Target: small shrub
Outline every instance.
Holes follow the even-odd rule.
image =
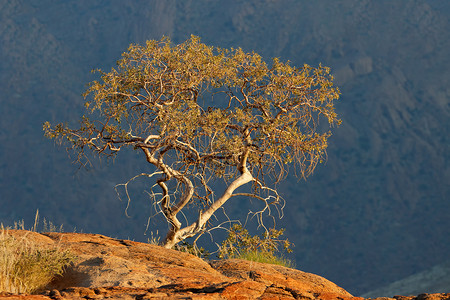
[[[26,236],[20,238],[16,238],[8,234],[6,228],[0,227],[0,292],[23,293],[33,293],[46,285],[56,276],[61,275],[65,267],[74,260],[74,256],[68,251],[63,251],[55,247],[52,248],[44,247],[26,239]]]
[[[280,249],[280,245],[282,245],[283,251],[289,253],[293,252],[290,248],[292,245],[288,239],[278,239],[284,233],[284,229],[277,230],[273,228],[264,233],[262,237],[256,235],[252,236],[240,224],[234,224],[230,230],[227,238],[223,241],[219,251],[218,258],[235,258],[267,263],[280,265],[288,267],[294,267],[294,264],[288,259],[281,254],[275,254],[282,252]]]

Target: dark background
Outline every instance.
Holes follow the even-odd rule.
[[[136,183],[128,219],[124,212],[127,203],[119,201],[113,187],[148,167],[137,153],[119,157],[115,162],[94,161],[94,168],[78,170],[65,150],[43,137],[42,126],[43,121],[76,123],[83,112],[83,93],[87,83],[96,78],[89,70],[96,68],[111,69],[130,43],[140,43],[167,35],[176,43],[182,42],[193,34],[200,36],[205,44],[223,47],[241,47],[246,51],[255,51],[267,59],[278,57],[300,67],[305,63],[316,66],[320,63],[331,68],[342,95],[336,107],[343,124],[335,130],[329,144],[328,159],[306,182],[291,176],[278,188],[288,203],[279,226],[287,228],[286,236],[295,243],[294,257],[298,269],[326,277],[354,294],[358,295],[449,260],[450,246],[450,170],[449,166],[450,106],[450,1],[382,0],[273,1],[269,0],[226,1],[210,0],[110,1],[0,0],[0,222],[7,225],[23,219],[31,228],[37,208],[41,216],[57,225],[63,224],[64,229],[105,234],[110,236],[146,241],[145,228],[151,210],[141,182]],[[231,213],[248,209],[248,204],[230,203]]]

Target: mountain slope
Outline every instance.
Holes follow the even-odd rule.
[[[426,293],[443,293],[448,292],[450,285],[450,261],[437,265],[429,269],[410,276],[406,278],[396,281],[386,286],[364,294],[363,297],[371,297],[371,298],[390,295],[392,296],[397,295],[416,295]]]
[[[279,188],[287,202],[285,216],[278,225],[287,227],[287,236],[294,241],[297,266],[306,271],[322,275],[355,294],[369,291],[447,260],[450,249],[450,187],[450,139],[450,66],[449,1],[366,1],[354,0],[313,2],[288,0],[278,1],[233,1],[225,3],[214,1],[67,1],[43,0],[39,2],[0,0],[0,96],[2,117],[0,121],[0,220],[7,224],[22,219],[32,223],[36,209],[44,216],[70,230],[74,227],[85,231],[143,240],[148,216],[153,213],[144,193],[146,182],[136,183],[128,218],[123,214],[127,203],[118,201],[113,186],[146,169],[138,153],[119,158],[114,163],[94,160],[94,167],[77,171],[63,147],[57,147],[43,137],[41,127],[44,121],[74,123],[83,113],[82,93],[86,83],[96,78],[88,72],[97,66],[109,70],[129,44],[170,35],[175,42],[181,42],[193,34],[200,35],[204,43],[225,47],[241,47],[247,51],[254,51],[266,58],[277,56],[296,65],[321,63],[331,67],[343,95],[336,107],[344,124],[335,130],[329,146],[328,160],[305,182],[290,176]],[[150,231],[164,230],[156,218],[150,225]],[[230,203],[230,213],[238,213],[242,208]]]

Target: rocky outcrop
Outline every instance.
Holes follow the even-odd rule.
[[[24,237],[44,246],[54,245],[60,249],[69,249],[77,257],[74,263],[66,269],[63,275],[52,282],[38,295],[24,295],[0,294],[0,299],[24,299],[28,300],[61,299],[159,299],[163,298],[178,299],[318,299],[329,300],[333,299],[350,300],[364,299],[358,297],[354,297],[342,288],[320,276],[285,267],[235,259],[207,262],[193,255],[148,244],[125,240],[116,239],[97,234],[63,233],[38,233],[11,229],[8,234]],[[396,299],[403,300],[449,299],[435,296]]]
[[[77,256],[76,261],[59,277],[49,284],[37,299],[77,299],[81,298],[90,299],[106,298],[127,299],[174,298],[242,299],[262,298],[299,299],[354,299],[351,294],[329,281],[319,276],[284,267],[241,260],[226,260],[207,262],[193,255],[149,244],[115,239],[97,234],[63,233],[40,233],[12,230],[8,234],[24,236],[36,242],[47,246],[52,244],[61,249],[68,249]],[[2,295],[7,298],[19,299],[17,295]]]

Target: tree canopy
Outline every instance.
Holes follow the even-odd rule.
[[[265,209],[280,202],[275,186],[289,171],[289,167],[293,166],[297,175],[307,177],[326,156],[327,141],[331,134],[319,123],[325,121],[330,125],[340,124],[333,103],[339,96],[338,88],[334,87],[330,69],[320,65],[316,68],[306,65],[298,68],[274,58],[270,66],[256,53],[247,53],[240,49],[225,49],[204,45],[197,36],[193,36],[183,43],[174,46],[169,38],[148,41],[145,45],[131,45],[110,72],[98,71],[102,78],[91,83],[85,94],[88,115],[83,116],[79,128],[72,129],[63,124],[52,126],[46,121],[43,128],[47,137],[69,142],[80,163],[85,163],[88,152],[110,157],[128,148],[141,151],[144,158],[152,167],[148,173],[138,175],[153,178],[159,191],[149,194],[169,224],[168,233],[163,243],[167,248],[181,241],[204,232],[212,215],[233,196],[242,195],[254,197],[264,202]],[[179,220],[179,214],[190,205],[195,203],[198,210],[195,219],[184,223]],[[209,182],[221,179],[227,187],[222,194],[216,195]],[[235,189],[248,184],[247,192],[237,193]]]

